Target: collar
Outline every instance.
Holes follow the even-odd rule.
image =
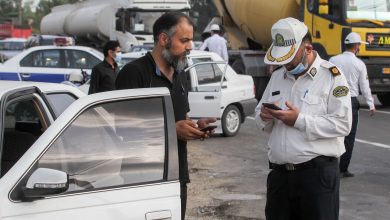
[[[322,60],[319,55],[320,54],[316,53],[316,57],[313,63],[312,64],[305,73],[300,76],[303,77],[311,77],[309,78],[314,79],[317,73]],[[295,79],[295,76],[292,75],[287,73],[287,70],[284,66],[284,79],[288,78]]]
[[[155,75],[160,77],[162,76],[161,72],[159,68],[156,64],[152,55],[151,52],[147,52],[146,56],[149,58],[153,65],[154,69],[154,71]]]
[[[353,53],[349,51],[344,51],[343,54],[351,56],[355,56],[353,57],[357,56]]]
[[[316,53],[316,57],[314,61],[305,74],[305,76],[307,75],[313,79],[314,79],[318,72],[319,68],[321,64],[321,60],[322,60],[318,53]]]
[[[105,60],[107,59],[104,59],[103,62],[106,67],[112,68],[112,65]],[[118,65],[114,60],[114,68],[118,67]]]

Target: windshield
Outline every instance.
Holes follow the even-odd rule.
[[[156,20],[163,14],[166,12],[133,12],[132,14],[131,12],[130,23],[130,32],[134,34],[152,34],[153,32],[153,25]]]
[[[368,20],[373,20],[386,21],[390,20],[390,0],[348,0],[346,1],[347,5],[347,19]]]
[[[24,42],[18,42],[2,41],[4,42],[0,42],[0,50],[23,50],[25,45],[24,46]]]

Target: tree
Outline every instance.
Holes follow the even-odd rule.
[[[85,1],[83,0],[41,0],[36,8],[36,9],[35,13],[31,11],[31,7],[26,7],[24,8],[24,12],[25,16],[24,17],[24,21],[27,22],[32,21],[32,25],[35,31],[39,30],[40,26],[40,22],[43,17],[51,12],[51,9],[56,6],[66,4],[73,4],[75,3]]]

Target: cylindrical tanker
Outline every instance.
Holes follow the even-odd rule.
[[[226,9],[237,26],[251,39],[260,44],[264,47],[268,47],[272,43],[271,34],[271,27],[279,19],[287,17],[293,17],[298,18],[299,10],[300,0],[230,0],[224,0],[224,2]]]

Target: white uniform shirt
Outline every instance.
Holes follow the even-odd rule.
[[[261,100],[256,108],[256,123],[259,128],[271,132],[268,144],[268,155],[270,162],[278,164],[292,163],[296,164],[308,161],[320,155],[338,157],[344,153],[345,149],[343,141],[345,136],[349,134],[352,122],[351,99],[349,94],[347,82],[343,74],[338,73],[337,67],[322,59],[318,54],[312,65],[306,73],[297,79],[286,73],[284,66],[273,73]],[[277,102],[282,109],[288,109],[285,104],[286,100],[290,102],[299,109],[300,113],[293,127],[288,126],[281,121],[276,119],[266,122],[260,118],[260,114],[262,103],[266,102],[270,103]],[[336,72],[332,75],[332,70]]]
[[[375,108],[374,103],[374,99],[373,99],[369,85],[369,83],[366,66],[363,61],[356,57],[354,53],[347,51],[336,56],[332,57],[329,61],[337,66],[344,74],[347,80],[348,84],[350,88],[351,97],[357,97],[359,94],[359,86],[362,94],[365,99],[370,110]]]
[[[212,36],[206,39],[202,45],[201,44],[200,50],[204,50],[208,47],[209,51],[219,54],[225,61],[228,61],[227,45],[227,41],[222,37],[218,34],[213,34]]]

